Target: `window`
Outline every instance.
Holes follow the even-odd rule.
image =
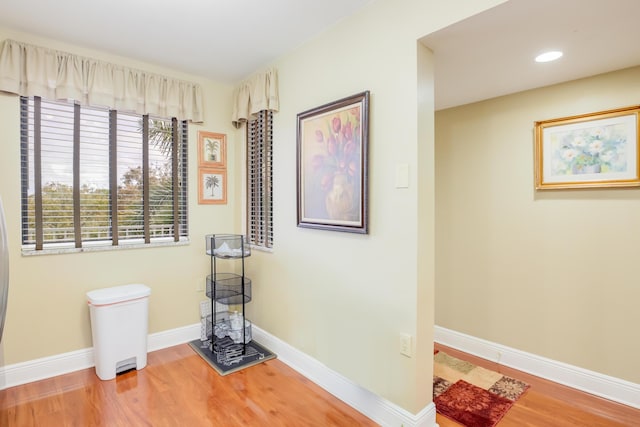
[[[272,184],[273,170],[273,157],[272,130],[273,112],[264,110],[259,113],[256,118],[249,121],[247,125],[247,233],[250,244],[267,248],[273,247],[273,188]]]
[[[79,248],[91,246],[120,246],[166,242],[177,242],[188,235],[187,218],[187,124],[174,119],[157,118],[80,105],[72,102],[54,102],[35,97],[21,97],[22,249],[38,251],[50,249]]]

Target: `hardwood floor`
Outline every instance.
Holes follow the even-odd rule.
[[[272,360],[227,376],[220,376],[186,344],[149,353],[147,368],[126,373],[110,381],[100,381],[92,368],[0,391],[0,426],[30,427],[103,426],[113,427],[148,426],[182,426],[187,427],[210,426],[376,426],[374,422],[331,395],[278,360]],[[640,426],[640,411],[556,384],[437,344],[436,348],[449,354],[527,382],[532,386],[499,423],[497,427],[566,427],[573,426],[587,427]],[[456,423],[438,414],[437,421],[441,427],[459,427]]]
[[[213,426],[376,426],[373,422],[278,360],[271,360],[226,376],[220,376],[186,344],[149,353],[147,368],[118,375],[115,380],[100,381],[92,368],[0,391],[0,426],[30,427],[103,426],[113,427],[148,426],[186,427]]]
[[[617,427],[640,427],[640,411],[633,408],[600,398],[520,371],[493,363],[441,345],[436,344],[435,348],[445,352],[450,355],[529,383],[531,387],[514,405],[496,427]],[[436,419],[440,427],[459,427],[460,425],[437,413]]]

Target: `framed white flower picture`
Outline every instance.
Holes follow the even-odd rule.
[[[535,122],[535,186],[536,190],[584,188],[640,186],[639,140],[638,135],[640,105],[618,109]]]

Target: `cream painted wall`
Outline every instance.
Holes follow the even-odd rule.
[[[255,251],[246,263],[253,285],[253,300],[246,308],[254,323],[373,392],[416,414],[431,402],[432,367],[435,224],[432,54],[416,41],[431,32],[500,3],[505,0],[376,0],[354,17],[345,20],[274,64],[279,70],[281,109],[274,119],[275,247],[271,253]],[[94,288],[138,281],[152,286],[150,333],[197,322],[197,303],[203,295],[193,291],[207,272],[202,239],[205,233],[241,231],[240,169],[242,162],[236,142],[242,140],[242,132],[229,129],[231,88],[201,79],[207,95],[207,123],[201,128],[229,133],[231,152],[229,164],[234,166],[227,206],[198,206],[195,185],[190,190],[191,245],[185,247],[22,258],[19,249],[19,147],[17,99],[0,94],[0,192],[8,208],[7,219],[14,232],[9,238],[12,249],[11,284],[5,342],[6,364],[88,347],[91,343],[85,292]],[[296,113],[365,90],[371,90],[370,167],[370,234],[361,235],[296,228]],[[174,75],[172,71],[24,35],[11,36],[22,40]],[[398,164],[408,164],[410,173],[409,189],[395,189],[395,171]],[[190,179],[196,183],[195,146],[198,126],[190,126]],[[410,333],[414,339],[413,358],[400,355],[399,333]],[[8,36],[10,31],[0,29],[0,37]],[[167,265],[178,262],[178,268]]]
[[[156,66],[60,43],[0,27],[0,40],[8,38],[97,58],[132,67],[200,83],[204,91],[205,124],[189,126],[189,211],[191,243],[186,246],[24,257],[20,250],[20,178],[19,97],[0,92],[0,192],[5,206],[10,248],[10,284],[7,316],[3,340],[4,363],[11,364],[85,348],[92,346],[89,313],[86,301],[86,292],[93,289],[131,283],[144,283],[152,289],[149,306],[149,332],[153,333],[199,322],[199,301],[204,298],[203,292],[195,292],[201,286],[210,266],[204,251],[204,235],[213,232],[239,231],[241,226],[238,215],[240,205],[232,196],[228,205],[197,205],[197,130],[203,130],[227,133],[230,171],[228,194],[236,194],[241,186],[237,183],[240,142],[230,124],[232,87]]]
[[[438,112],[436,116],[436,325],[640,384],[640,371],[636,368],[640,345],[635,331],[640,323],[637,243],[640,238],[640,188],[619,189],[535,191],[533,181],[533,122],[639,104],[640,95],[640,71],[638,67]]]
[[[246,308],[256,324],[364,387],[414,413],[424,408],[431,400],[433,327],[434,256],[433,109],[431,53],[416,41],[430,32],[500,2],[496,1],[404,1],[378,0],[354,17],[346,20],[276,63],[279,70],[281,109],[274,119],[274,208],[275,248],[272,253],[254,252],[247,263],[248,273],[253,281],[253,300]],[[296,114],[309,109],[365,90],[371,90],[369,179],[370,191],[370,234],[364,235],[296,228]],[[408,164],[410,172],[409,189],[395,189],[396,164]],[[410,333],[414,339],[414,358],[408,358],[399,353],[399,333]]]

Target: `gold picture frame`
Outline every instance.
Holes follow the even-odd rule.
[[[198,204],[227,204],[227,172],[225,169],[207,168],[199,168],[198,173]]]
[[[224,134],[204,131],[198,131],[198,163],[200,167],[215,168],[226,168],[226,135]]]
[[[640,105],[592,113],[535,122],[535,188],[538,190],[640,186],[639,132]]]

